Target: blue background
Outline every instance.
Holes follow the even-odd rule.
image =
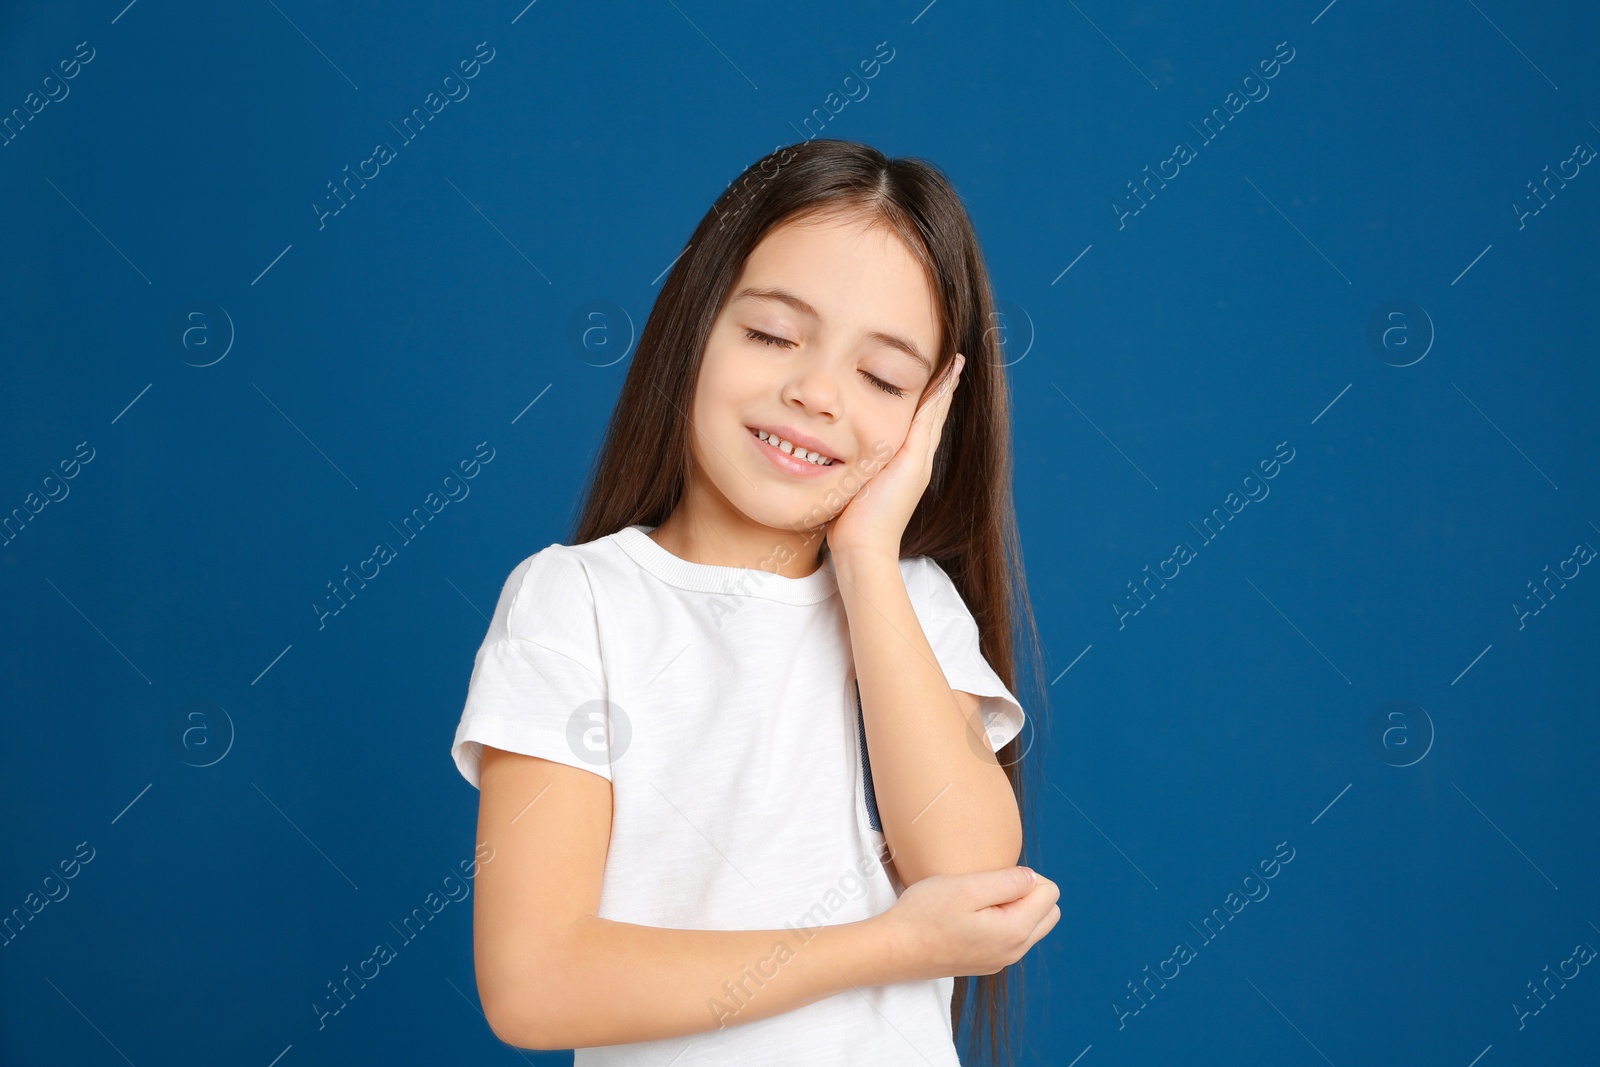
[[[1535,614],[1530,584],[1600,537],[1594,355],[1600,177],[1586,165],[1537,212],[1530,184],[1600,137],[1596,8],[1582,3],[1073,3],[1068,5],[623,3],[112,3],[9,8],[0,27],[0,114],[19,107],[86,40],[94,57],[0,148],[4,224],[0,513],[68,488],[0,546],[5,629],[2,913],[12,914],[86,841],[94,856],[0,951],[6,1064],[515,1062],[477,1009],[469,899],[449,905],[325,1028],[309,1007],[472,855],[477,798],[447,756],[477,646],[505,575],[525,556],[568,535],[575,499],[663,275],[714,198],[761,154],[809,135],[849,138],[942,166],[971,208],[1000,297],[1015,402],[1016,490],[1030,585],[1048,652],[1049,707],[1029,706],[1037,833],[1027,859],[1062,885],[1062,922],[1029,956],[1025,1063],[1536,1064],[1594,1059],[1600,980],[1588,966],[1538,1012],[1527,985],[1600,936],[1595,703],[1600,577],[1585,565]],[[352,602],[318,622],[329,584],[363,559],[483,441],[494,457]],[[482,43],[494,57],[410,144],[392,129]],[[1210,944],[1193,931],[1283,841],[1295,856]],[[1209,144],[1194,128],[1283,43],[1294,56]],[[881,41],[894,51],[863,99],[802,126]],[[326,187],[384,139],[398,154],[336,215]],[[1128,986],[1187,938],[1199,954],[1139,1012]],[[1135,214],[1130,185],[1182,140],[1196,155]],[[1142,608],[1130,589],[1182,542],[1195,554]],[[1196,531],[1208,514],[1264,486],[1212,541]],[[1248,478],[1285,441],[1294,456],[1268,480]],[[92,460],[47,483],[86,441]]]

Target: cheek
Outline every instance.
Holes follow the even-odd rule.
[[[751,403],[750,388],[735,359],[708,346],[688,409],[690,420],[687,448],[698,475],[710,478],[730,493],[749,483],[733,469],[745,459],[738,450],[749,431],[744,426],[744,418],[756,409]]]
[[[873,472],[883,467],[902,446],[908,435],[910,418],[902,416],[889,416],[877,419],[864,427],[859,437],[862,463],[866,469]]]
[[[894,410],[893,417],[885,421],[883,434],[897,451],[909,437],[910,429],[914,421],[917,408],[913,404],[903,403]]]
[[[737,376],[726,360],[708,349],[697,379],[691,409],[696,425],[702,431],[711,432],[737,408]]]
[[[742,353],[735,348],[709,345],[699,373],[696,389],[697,405],[708,417],[733,415],[736,419],[744,409],[750,406],[752,399],[762,394],[763,387],[758,368]]]

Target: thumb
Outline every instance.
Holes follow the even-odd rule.
[[[1038,876],[1029,868],[1022,866],[1014,866],[993,871],[981,872],[972,875],[972,890],[977,903],[983,906],[992,906],[1011,902],[1024,896],[1032,890],[1037,883]]]

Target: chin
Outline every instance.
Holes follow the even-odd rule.
[[[773,529],[796,533],[820,535],[836,515],[825,502],[826,494],[796,492],[791,494],[770,494],[739,508],[747,519]]]

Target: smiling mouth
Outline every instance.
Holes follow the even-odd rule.
[[[786,451],[779,443],[782,439],[763,430],[751,428],[750,433],[760,443],[772,452],[782,456],[784,460],[801,468],[822,470],[838,463],[837,459],[804,449],[787,442],[791,447]]]

